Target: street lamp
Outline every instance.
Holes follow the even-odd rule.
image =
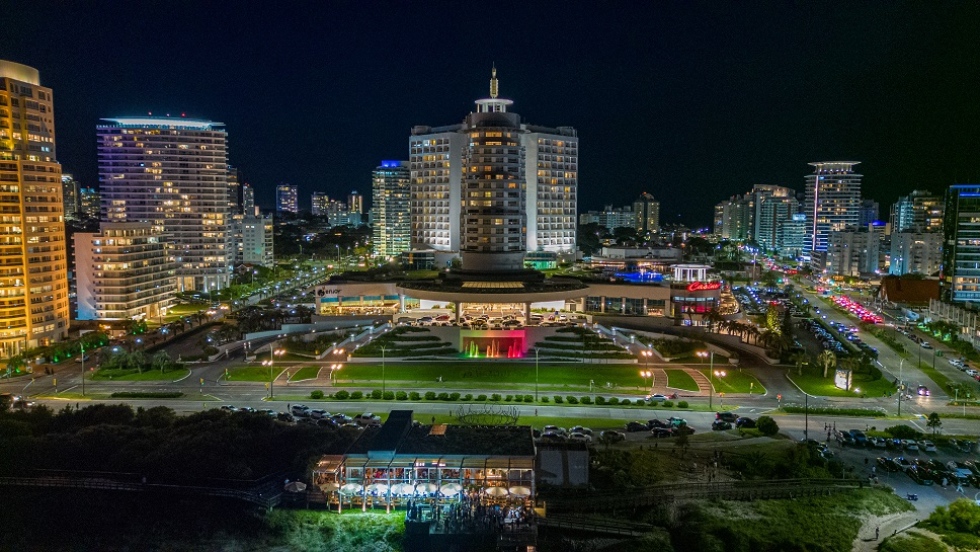
[[[653,354],[653,352],[648,349],[644,350],[643,350],[639,353],[644,357],[645,367],[648,371],[649,369],[649,362],[650,358]]]
[[[330,380],[332,385],[336,385],[337,384],[333,383],[335,381],[335,377],[334,373],[342,368],[342,364],[333,364],[330,368],[329,380]]]
[[[85,382],[84,378],[85,374],[85,369],[84,365],[85,357],[85,352],[84,343],[80,341],[81,353],[81,358],[80,356],[81,364],[81,390],[82,396],[85,396]]]
[[[538,386],[539,380],[539,349],[535,348],[535,402],[538,403],[539,384]]]
[[[385,358],[386,346],[381,344],[382,360],[382,396],[384,393],[386,388],[385,367]]]
[[[648,370],[641,370],[639,373],[644,382],[644,386],[646,386],[646,378],[651,378],[651,387],[652,385],[652,372]]]
[[[719,379],[719,381],[728,374],[723,370],[719,370],[717,371],[713,371],[713,375]],[[723,394],[720,394],[721,406],[723,409]],[[714,388],[713,383],[712,381],[712,386],[711,384],[712,389]]]
[[[270,377],[269,388],[270,392],[269,397],[270,399],[274,398],[274,377],[273,379],[274,360],[276,356],[281,356],[287,352],[283,349],[275,349],[273,344],[270,348],[270,359],[261,362],[263,366],[269,366],[269,371]]]
[[[713,382],[712,373],[714,372],[713,367],[713,351],[699,351],[695,354],[701,358],[703,364],[703,358],[708,357],[709,359],[709,410],[713,410],[713,402],[714,386]]]

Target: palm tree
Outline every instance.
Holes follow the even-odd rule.
[[[794,363],[798,371],[798,375],[802,376],[802,369],[804,365],[808,364],[809,360],[809,356],[803,351],[799,351],[790,356],[789,360]]]
[[[823,377],[827,379],[828,375],[829,369],[836,366],[837,362],[837,357],[832,351],[824,350],[817,356],[817,363],[822,369]]]

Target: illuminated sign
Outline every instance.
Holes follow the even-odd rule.
[[[718,290],[721,286],[721,282],[691,282],[687,287],[687,291],[691,292],[700,291],[705,291]]]

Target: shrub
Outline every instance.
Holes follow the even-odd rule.
[[[531,395],[524,395],[524,402],[529,403],[535,402],[534,401],[533,396]]]
[[[408,395],[406,392],[402,391],[398,391],[395,395],[395,399],[401,401],[407,400],[408,399]]]
[[[385,391],[382,396],[383,400],[394,400],[395,398],[395,393],[391,391]]]
[[[359,391],[355,391],[351,393],[350,398],[354,400],[358,400],[363,398],[364,396],[363,392]]]
[[[515,395],[514,399],[516,403],[517,402],[523,402],[523,395]]]
[[[584,396],[580,398],[580,403],[583,404],[587,405],[592,404],[592,400],[590,396]]]
[[[889,427],[883,431],[894,438],[903,439],[918,439],[923,435],[919,431],[908,425],[901,424]]]
[[[513,395],[506,395],[505,399],[505,402],[511,402],[513,399]]]
[[[547,396],[544,396],[540,397],[540,402],[543,403],[548,403],[549,401],[549,397]],[[561,397],[556,397],[556,399],[559,398]]]
[[[445,401],[449,401],[450,397],[449,393],[445,392],[442,392],[437,395],[438,400]]]
[[[334,398],[338,400],[346,400],[350,397],[350,393],[345,390],[341,390],[334,393]]]
[[[627,398],[625,398],[620,401],[621,406],[622,405],[628,405],[632,404],[631,400]]]
[[[479,394],[476,399],[479,402],[483,402],[487,401],[487,395],[485,394]]]
[[[373,390],[372,390],[370,395],[372,399],[377,400],[382,399],[383,394],[381,390],[377,389]]]
[[[759,431],[765,435],[772,436],[779,432],[779,427],[775,420],[769,416],[760,416],[756,422],[756,426]]]
[[[457,392],[454,392],[449,395],[449,400],[453,401],[457,401],[459,400],[461,395]]]
[[[116,392],[111,395],[112,398],[145,398],[149,399],[156,398],[166,399],[183,397],[184,393],[180,392]]]
[[[562,404],[563,402],[563,397],[561,396],[557,396],[557,395],[553,397],[554,399],[555,404]]]
[[[427,391],[424,396],[425,400],[429,400],[429,401],[437,399],[436,398],[436,393],[432,391]]]
[[[620,404],[620,402],[619,398],[615,397],[611,397],[608,401],[608,404],[611,405],[616,405]]]
[[[567,396],[566,399],[569,405],[570,404],[578,404],[579,402],[578,398],[577,398],[573,396]]]
[[[671,408],[674,406],[673,402],[669,400],[666,400],[661,403],[662,407],[667,408]]]
[[[472,401],[473,397],[473,395],[469,393],[468,393],[461,398],[465,401]],[[454,395],[459,395],[456,393],[454,393]]]
[[[689,403],[686,401],[679,401],[677,405],[678,408],[680,408],[684,409],[689,408]]]
[[[324,392],[320,390],[315,390],[310,393],[310,398],[313,399],[322,399],[324,396]]]
[[[495,402],[499,402],[501,399],[501,395],[496,393],[495,393],[490,396],[490,401]]]
[[[422,398],[419,392],[414,391],[409,393],[409,399],[413,401],[418,401]]]
[[[598,405],[605,405],[606,403],[606,398],[602,396],[597,396],[595,400],[595,404]],[[588,404],[587,401],[586,403],[583,397],[582,403]]]

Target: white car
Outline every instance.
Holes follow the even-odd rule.
[[[919,447],[917,443],[913,440],[907,439],[903,439],[902,444],[905,450],[910,451],[918,451]]]
[[[974,377],[980,374],[976,369],[969,369],[965,371],[966,374],[972,377]]]
[[[581,426],[575,426],[570,429],[570,433],[581,433],[591,437],[593,435],[593,431],[589,428]]]
[[[377,423],[380,423],[381,419],[380,416],[375,415],[372,413],[364,413],[358,415],[354,417],[354,421],[357,425],[361,426],[365,426]]]
[[[919,442],[920,448],[925,452],[937,452],[937,448],[936,448],[935,444],[928,440],[924,440]]]
[[[592,443],[592,437],[586,434],[578,432],[574,432],[569,435],[568,440],[572,442],[577,442]]]

